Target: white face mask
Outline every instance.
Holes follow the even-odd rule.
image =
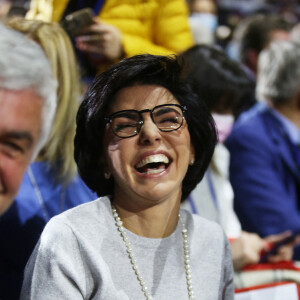
[[[213,113],[212,112],[212,116],[215,122],[218,134],[218,141],[222,143],[224,142],[231,132],[234,123],[234,119],[233,115],[224,115]]]
[[[218,19],[216,15],[209,13],[192,13],[189,17],[193,19],[198,21],[196,22],[201,25],[204,26],[212,32],[215,32],[218,26]]]

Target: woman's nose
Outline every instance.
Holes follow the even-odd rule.
[[[144,119],[143,124],[140,130],[139,136],[140,140],[143,144],[146,143],[150,144],[155,142],[161,140],[161,132],[153,121],[150,115],[151,114],[144,114]]]

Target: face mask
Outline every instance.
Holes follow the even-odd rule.
[[[218,25],[218,20],[216,15],[209,13],[192,13],[190,16],[191,19],[197,20],[197,22],[203,26],[204,26],[212,32],[216,32],[215,31]]]
[[[223,143],[229,135],[231,132],[233,125],[234,121],[234,117],[231,115],[224,115],[213,113],[212,116],[215,122],[218,134],[218,141],[221,143]]]

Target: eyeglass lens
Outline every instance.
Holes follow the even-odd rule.
[[[111,117],[111,127],[113,131],[117,136],[122,137],[128,137],[136,135],[140,130],[143,123],[142,112],[147,112],[148,110],[143,111],[139,112],[134,110],[129,110],[116,113]],[[181,106],[165,105],[156,107],[152,110],[149,110],[151,113],[152,120],[161,131],[172,131],[176,130],[180,128],[183,122],[183,118],[182,111],[180,107]]]

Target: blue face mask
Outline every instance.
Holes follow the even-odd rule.
[[[215,32],[218,26],[218,20],[216,15],[209,13],[192,13],[190,16],[190,18],[196,21],[200,24],[204,26],[212,32]]]

